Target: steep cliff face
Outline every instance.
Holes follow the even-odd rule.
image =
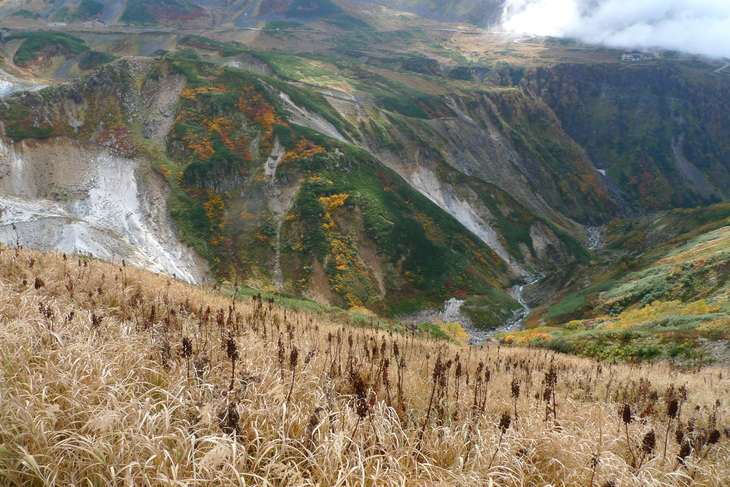
[[[149,170],[150,154],[159,150],[160,137],[166,137],[177,100],[185,82],[185,76],[169,77],[162,81],[145,77],[153,62],[139,59],[132,59],[93,73],[88,79],[38,93],[24,93],[1,101],[3,141],[0,151],[0,193],[3,199],[2,241],[13,246],[19,238],[21,245],[72,253],[80,253],[117,261],[126,261],[193,282],[203,282],[208,273],[197,254],[179,242],[181,236],[174,228],[167,206],[171,188],[160,175]],[[16,223],[17,233],[8,226],[12,222]]]
[[[358,127],[362,135],[357,143],[406,180],[409,184],[453,216],[483,240],[520,275],[545,271],[558,264],[572,261],[580,251],[556,252],[553,259],[536,258],[534,235],[549,235],[548,240],[558,242],[562,237],[576,243],[567,233],[582,234],[576,222],[591,223],[605,221],[617,214],[617,208],[602,182],[601,177],[580,147],[560,129],[560,123],[544,103],[518,90],[498,90],[470,96],[449,96],[445,100],[452,112],[452,116],[427,119],[409,118],[351,100],[330,96],[329,102]]]
[[[145,170],[145,163],[137,159],[109,154],[107,150],[82,141],[59,137],[52,140],[36,141],[32,139],[16,143],[0,140],[0,241],[6,245],[17,245],[72,254],[82,254],[119,262],[123,259],[130,263],[192,282],[204,282],[207,274],[194,252],[180,243],[167,209],[170,188],[159,175]]]
[[[551,68],[539,68],[526,73],[522,84],[551,107],[562,123],[562,128],[581,145],[597,167],[606,171],[623,195],[636,210],[652,210],[674,207],[692,207],[730,197],[730,138],[726,129],[730,124],[730,78],[712,72],[708,66],[654,61],[640,65],[562,65]]]

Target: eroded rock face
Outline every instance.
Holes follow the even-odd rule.
[[[169,188],[160,176],[147,170],[141,161],[109,154],[107,150],[76,140],[60,137],[49,141],[28,140],[16,143],[0,140],[0,241],[7,245],[19,245],[73,254],[83,254],[114,261],[125,260],[130,263],[192,282],[202,282],[205,278],[204,268],[190,249],[178,242],[170,220],[166,204]],[[14,222],[16,231],[9,224]]]

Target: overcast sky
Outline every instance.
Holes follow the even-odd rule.
[[[586,42],[617,47],[635,48],[656,46],[714,57],[730,57],[730,0],[507,0],[503,19],[505,28],[512,31],[548,36],[577,38]]]

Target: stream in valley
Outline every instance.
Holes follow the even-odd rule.
[[[470,343],[474,345],[478,345],[495,335],[501,333],[507,333],[522,329],[524,319],[528,316],[531,311],[531,307],[527,304],[524,298],[524,294],[525,288],[538,282],[546,276],[541,274],[532,277],[530,281],[524,284],[515,286],[510,289],[510,294],[520,305],[522,309],[516,310],[512,318],[506,321],[500,326],[496,328],[487,330],[477,328],[470,325],[463,325],[464,329],[471,337]],[[465,316],[459,311],[464,301],[453,298],[445,303],[443,317],[443,322],[454,321],[461,323],[469,323],[468,319],[464,320]]]

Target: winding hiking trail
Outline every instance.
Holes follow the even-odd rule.
[[[730,76],[730,73],[726,73],[722,72],[724,70],[730,67],[730,62],[725,62],[725,64],[721,67],[713,71],[716,73],[727,76]]]

